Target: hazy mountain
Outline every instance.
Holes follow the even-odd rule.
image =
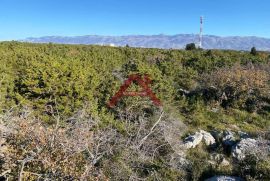
[[[198,43],[198,35],[192,34],[165,35],[164,35],[139,35],[117,36],[103,36],[95,35],[77,36],[71,37],[53,36],[49,36],[37,38],[28,38],[22,41],[38,43],[46,43],[53,42],[51,43],[72,44],[94,44],[105,45],[124,46],[128,44],[129,46],[136,47],[161,48],[184,48],[187,43]],[[203,38],[203,47],[206,49],[223,49],[246,50],[250,50],[254,46],[259,50],[263,50],[270,51],[270,39],[252,36],[243,37],[237,36],[224,37],[209,35],[205,35]]]

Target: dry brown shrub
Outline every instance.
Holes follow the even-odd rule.
[[[209,74],[204,76],[202,82],[206,85],[210,86],[214,86],[220,89],[223,89],[227,87],[231,87],[235,88],[235,91],[240,92],[245,92],[250,91],[256,89],[258,89],[264,92],[269,91],[269,88],[270,74],[267,70],[267,69],[257,66],[250,65],[248,66],[242,66],[238,64],[232,67],[228,67],[219,69]]]
[[[101,131],[96,131],[92,129],[98,125],[98,121],[93,121],[93,119],[88,119],[81,122],[75,122],[67,124],[64,126],[57,125],[52,127],[44,124],[42,121],[29,117],[15,116],[4,126],[6,129],[11,130],[6,137],[6,141],[7,149],[4,154],[4,158],[2,158],[5,163],[1,171],[10,170],[10,173],[6,175],[9,179],[30,180],[97,180],[99,179],[106,180],[106,177],[102,173],[102,171],[97,169],[95,165],[99,159],[109,151],[107,143],[108,140],[103,138]],[[1,133],[6,130],[1,129]]]
[[[237,64],[231,67],[221,68],[208,74],[201,76],[201,85],[204,90],[207,90],[209,100],[210,99],[214,99],[219,104],[226,108],[231,107],[241,108],[246,110],[250,112],[265,112],[267,105],[269,106],[270,94],[270,64],[260,65],[255,65],[251,64],[247,65],[241,65]]]
[[[50,126],[39,120],[31,117],[31,114],[25,114],[5,116],[2,120],[0,127],[1,133],[6,133],[1,136],[6,138],[5,142],[7,149],[1,159],[4,163],[0,169],[0,173],[11,180],[108,180],[108,177],[113,180],[136,180],[157,179],[167,174],[172,174],[171,176],[178,178],[184,177],[181,170],[171,161],[172,155],[175,151],[171,144],[177,143],[178,138],[170,138],[169,144],[166,138],[168,129],[178,131],[183,131],[181,125],[175,123],[181,120],[172,120],[162,111],[153,112],[153,117],[144,113],[140,114],[132,111],[119,113],[119,117],[125,133],[122,133],[110,124],[106,125],[100,121],[92,118],[86,115],[82,112],[67,121],[63,122],[56,116],[56,125]],[[162,158],[162,163],[158,163],[159,158]],[[159,167],[164,164],[170,167]],[[173,160],[176,157],[174,153]],[[174,121],[175,124],[170,126]],[[174,127],[178,128],[172,129]]]

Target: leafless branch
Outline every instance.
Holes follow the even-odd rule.
[[[145,141],[153,132],[156,126],[158,125],[162,118],[164,113],[164,111],[162,111],[160,117],[159,118],[155,123],[150,130],[150,131],[140,142],[138,146],[139,149]]]

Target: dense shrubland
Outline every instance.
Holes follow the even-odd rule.
[[[262,136],[268,140],[270,113],[270,54],[266,52],[258,52],[254,53],[224,50],[172,50],[91,46],[77,45],[34,44],[14,42],[1,42],[0,47],[0,86],[1,131],[6,143],[6,151],[1,163],[0,169],[3,174],[6,170],[10,179],[33,180],[55,179],[74,180],[138,180],[142,179],[151,180],[198,180],[217,174],[226,174],[242,176],[247,175],[246,179],[269,179],[270,164],[265,157],[264,161],[257,158],[244,161],[225,168],[208,164],[209,150],[203,145],[186,153],[190,163],[180,165],[179,148],[172,146],[164,134],[168,126],[179,119],[187,126],[179,125],[175,127],[176,140],[191,132],[201,129],[220,131],[226,129],[245,131],[254,136]],[[108,108],[106,104],[119,88],[123,81],[131,73],[148,74],[153,80],[151,87],[163,104],[163,110],[153,107],[148,98],[132,97],[125,97],[120,101],[115,109]],[[137,85],[132,85],[131,90],[138,90]],[[248,167],[245,171],[241,164]],[[255,164],[254,168],[247,166]]]

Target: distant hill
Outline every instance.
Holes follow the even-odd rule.
[[[165,35],[164,35],[163,34],[159,35],[139,35],[117,36],[101,36],[97,35],[75,36],[71,37],[55,36],[49,36],[37,38],[28,38],[22,41],[28,42],[39,43],[46,43],[53,42],[51,43],[70,44],[96,44],[100,45],[123,46],[127,45],[134,47],[158,48],[162,48],[169,49],[169,48],[180,49],[184,48],[187,43],[198,43],[198,35],[192,34]],[[222,49],[245,50],[250,50],[254,46],[259,50],[270,51],[270,39],[252,36],[240,37],[242,36],[234,36],[224,37],[209,35],[205,35],[203,39],[203,47],[206,49]]]

